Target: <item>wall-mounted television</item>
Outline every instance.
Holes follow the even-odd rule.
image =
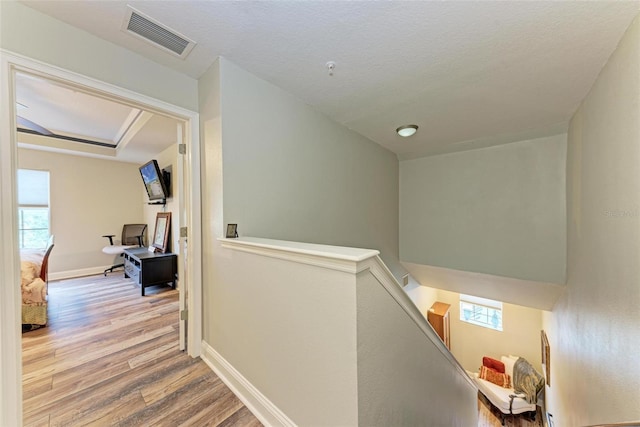
[[[165,201],[169,196],[168,186],[165,174],[160,169],[156,160],[151,160],[139,168],[144,185],[150,201]]]

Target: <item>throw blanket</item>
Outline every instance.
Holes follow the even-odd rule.
[[[47,286],[43,279],[40,277],[44,253],[42,250],[21,250],[21,282],[22,304],[22,317],[23,331],[34,329],[47,324]]]
[[[46,284],[39,276],[41,265],[31,261],[22,260],[21,263],[21,283],[22,303],[29,305],[42,305],[46,300]]]
[[[544,385],[544,379],[542,375],[536,371],[530,363],[525,358],[519,357],[514,365],[513,372],[513,386],[515,391],[519,393],[524,393],[526,396],[525,400],[530,404],[536,403],[537,399],[537,395]]]

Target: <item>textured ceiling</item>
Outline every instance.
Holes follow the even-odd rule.
[[[29,6],[198,79],[218,56],[223,56],[252,73],[288,91],[326,115],[397,153],[400,159],[467,149],[562,132],[640,7],[638,1],[590,1],[468,2],[340,1],[111,1],[26,1]],[[184,61],[120,31],[128,4],[199,43]],[[395,128],[411,122],[421,127],[415,136],[405,140],[395,135]],[[327,60],[336,62],[334,76],[329,76],[325,67]]]

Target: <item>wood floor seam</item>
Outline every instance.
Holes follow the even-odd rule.
[[[147,296],[142,297],[139,289],[132,281],[114,273],[108,277],[96,276],[49,282],[49,326],[23,334],[23,425],[27,427],[62,426],[133,426],[258,427],[262,424],[202,360],[192,358],[178,347],[178,331],[179,291],[164,286],[146,288]],[[479,427],[500,427],[499,412],[479,399]],[[506,425],[510,427],[542,427],[540,412],[534,422],[521,417],[507,417]]]
[[[202,360],[192,358],[178,348],[178,333],[179,291],[163,286],[146,288],[146,297],[140,296],[140,290],[132,281],[114,273],[108,277],[96,276],[49,282],[49,323],[47,327],[23,334],[23,425],[28,427],[53,426],[172,426],[181,425],[214,426],[227,421],[241,411],[236,426],[261,426],[255,417]]]

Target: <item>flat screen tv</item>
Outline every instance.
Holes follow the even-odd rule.
[[[160,169],[156,160],[151,160],[139,168],[142,179],[150,201],[166,200],[169,195],[167,186],[162,172]]]

